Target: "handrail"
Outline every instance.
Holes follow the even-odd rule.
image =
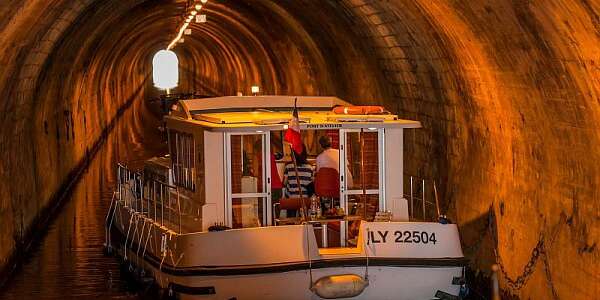
[[[183,198],[180,194],[179,187],[168,184],[158,179],[144,177],[144,172],[132,172],[126,165],[119,163],[117,167],[118,184],[117,189],[119,197],[119,202],[125,207],[153,221],[158,225],[166,227],[178,233],[183,233],[183,218],[189,212],[193,211],[193,202],[187,205],[188,209],[182,209],[183,206],[181,202]],[[190,213],[190,217],[194,214]]]
[[[437,221],[440,216],[440,209],[437,197],[437,188],[435,184],[435,180],[428,180],[414,176],[408,176],[409,181],[408,184],[410,193],[404,195],[409,201],[409,212],[410,210],[409,218],[410,220],[429,221]],[[421,215],[417,218],[414,207],[419,203],[421,207]],[[432,201],[428,201],[426,196],[427,194],[431,195],[434,200]],[[432,187],[428,189],[426,183],[431,181]],[[416,196],[420,194],[420,197]]]

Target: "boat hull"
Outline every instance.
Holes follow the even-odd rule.
[[[181,299],[322,299],[310,290],[312,272],[312,283],[325,276],[345,274],[354,274],[364,278],[368,271],[368,280],[369,284],[360,295],[349,299],[404,299],[408,300],[421,299],[433,299],[438,290],[453,295],[458,295],[460,286],[452,284],[452,279],[462,277],[462,266],[369,266],[327,267],[289,271],[257,273],[246,275],[172,275],[160,270],[152,264],[140,257],[135,257],[135,252],[130,252],[129,259],[134,263],[138,263],[154,277],[156,282],[161,288],[170,289]]]
[[[309,288],[318,280],[326,276],[352,274],[368,279],[368,285],[358,296],[348,299],[434,299],[438,291],[451,295],[458,295],[460,286],[455,284],[462,275],[466,262],[461,252],[453,257],[417,257],[390,255],[387,248],[373,242],[383,242],[374,235],[372,240],[362,242],[366,246],[357,248],[356,252],[325,254],[317,249],[314,233],[307,230],[305,226],[270,227],[195,234],[178,235],[142,217],[133,216],[126,207],[118,205],[114,225],[110,229],[112,242],[128,269],[139,275],[142,270],[147,278],[151,277],[158,286],[177,295],[179,299],[322,299]],[[384,229],[394,224],[384,224],[376,228]]]

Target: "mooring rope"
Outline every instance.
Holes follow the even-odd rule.
[[[305,223],[304,227],[305,226],[307,246],[307,251],[309,266],[309,276],[310,282],[309,289],[312,290],[314,285],[313,284],[312,265],[312,260],[310,250],[309,228],[310,227],[312,227],[312,225],[306,225]]]
[[[367,235],[367,239],[365,243],[365,241],[363,241],[363,244],[367,243],[364,245],[366,261],[365,274],[364,278],[368,285],[369,281],[369,278],[368,280],[369,274],[368,276],[369,260],[368,250],[369,233],[369,229],[365,227]]]
[[[124,253],[124,260],[127,260],[127,244],[131,227],[133,218],[134,218],[134,215],[132,214],[129,221],[128,231],[127,232],[126,239],[124,245],[125,246]]]
[[[149,227],[148,225],[148,234],[144,245],[144,249],[142,253],[142,257],[145,256],[146,251],[148,242],[150,238],[151,234],[151,230],[152,230],[153,223],[151,223]]]
[[[113,191],[113,193],[107,215],[105,219],[105,230],[106,228],[105,237],[105,245],[106,247],[110,247],[110,228],[112,224],[112,218],[113,220],[114,213],[116,210],[116,204],[113,211],[113,205],[115,197],[116,191]],[[109,218],[110,220],[110,226],[109,223]]]
[[[139,252],[142,246],[142,241],[144,236],[146,223],[147,223],[147,219],[146,218],[142,216],[143,220],[143,225],[141,230],[139,231],[141,232],[139,238],[138,245],[136,253],[136,254],[139,258]]]
[[[129,249],[130,247],[133,251],[133,243],[135,239],[135,236],[138,230],[139,216],[135,211],[133,214],[133,216],[135,216],[134,224],[135,228],[133,233],[132,236],[131,242],[129,246]]]

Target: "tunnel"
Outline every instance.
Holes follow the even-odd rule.
[[[206,23],[190,22],[191,33],[172,47],[179,59],[180,83],[172,92],[211,96],[250,95],[252,86],[259,86],[261,95],[335,96],[357,105],[382,105],[401,118],[420,121],[423,128],[405,133],[405,173],[437,181],[442,212],[459,225],[462,245],[477,289],[487,296],[492,263],[500,265],[499,282],[505,299],[594,299],[600,292],[600,163],[600,40],[600,2],[592,0],[531,1],[527,0],[464,1],[390,0],[313,0],[291,1],[243,0],[210,0],[202,5]],[[43,234],[74,186],[98,152],[109,151],[102,158],[115,165],[121,153],[154,135],[161,118],[145,105],[162,94],[152,84],[152,56],[166,47],[176,36],[195,1],[175,0],[3,0],[0,6],[0,109],[2,113],[0,135],[0,278],[3,283],[20,272],[17,266],[28,254],[33,240]],[[118,133],[123,140],[117,144],[105,142]]]

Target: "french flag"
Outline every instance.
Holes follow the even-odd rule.
[[[300,124],[297,106],[297,98],[294,103],[293,116],[289,123],[288,127],[284,135],[284,141],[290,144],[294,152],[299,155],[303,152],[303,144],[301,139],[300,128]]]

